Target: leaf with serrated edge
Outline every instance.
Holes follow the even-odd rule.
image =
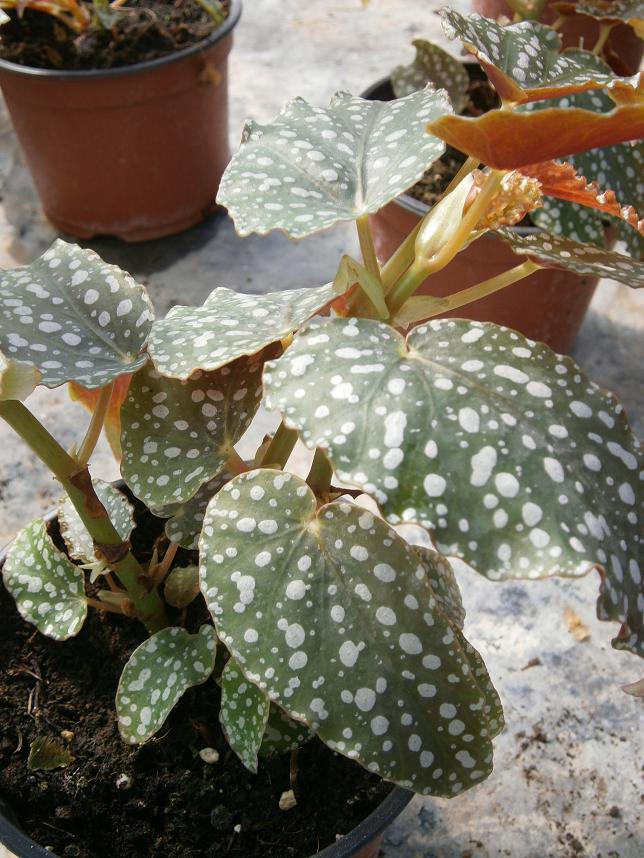
[[[327,745],[386,778],[425,794],[455,795],[484,778],[491,771],[491,738],[501,726],[490,717],[487,699],[472,671],[460,632],[447,620],[438,605],[417,552],[381,519],[355,505],[336,501],[317,509],[316,497],[303,480],[291,474],[269,469],[248,472],[230,481],[209,505],[200,543],[202,589],[220,637],[240,665],[242,672],[293,718],[307,722]]]
[[[561,53],[561,38],[552,28],[534,21],[524,21],[506,26],[502,26],[477,14],[463,15],[448,7],[441,12],[445,31],[450,38],[460,38],[468,50],[474,53],[501,98],[508,101],[518,103],[615,85],[618,80],[622,86],[636,87],[632,78],[619,79],[609,70],[598,70],[594,55],[588,51],[569,49]]]
[[[177,567],[171,570],[165,581],[164,588],[164,597],[167,603],[174,607],[181,609],[187,607],[196,597],[199,593],[199,571],[197,566],[192,565],[185,567]]]
[[[154,514],[162,518],[168,518],[165,527],[166,536],[171,541],[188,550],[196,550],[198,546],[198,540],[201,530],[206,509],[210,500],[232,476],[227,472],[223,472],[202,485],[194,496],[181,505],[174,504],[153,509]]]
[[[642,538],[640,515],[642,497],[638,466],[640,448],[616,399],[589,381],[573,361],[502,327],[459,320],[435,320],[412,331],[406,341],[392,329],[375,321],[330,319],[312,322],[299,334],[281,359],[266,365],[265,380],[268,407],[281,411],[288,426],[297,427],[306,446],[326,448],[339,479],[374,496],[392,522],[416,521],[434,532],[438,549],[444,554],[458,555],[491,579],[585,574],[597,563],[606,568],[608,590],[616,618],[628,622],[633,632],[630,645],[644,650],[644,625],[637,601],[641,586]]]
[[[134,371],[145,363],[146,357],[140,353],[146,341],[154,315],[146,290],[116,266],[106,264],[95,252],[58,240],[43,255],[30,265],[4,271],[0,277],[0,348],[7,356],[36,366],[41,374],[41,384],[53,388],[69,381],[75,381],[87,388],[102,387],[122,374]]]
[[[133,379],[121,413],[123,458],[121,464],[121,474],[135,495],[150,507],[160,507],[172,503],[182,503],[194,496],[202,485],[216,476],[224,467],[233,447],[248,427],[259,405],[262,392],[261,372],[264,356],[259,355],[249,358],[242,358],[214,372],[197,372],[187,382],[163,377],[151,366],[144,367]]]
[[[644,288],[644,264],[620,253],[593,245],[577,242],[568,237],[545,232],[521,234],[511,230],[502,229],[497,231],[496,235],[511,246],[513,251],[517,254],[531,257],[547,267],[553,267],[601,277],[609,277],[633,288]]]
[[[9,359],[0,352],[0,401],[17,400],[23,401],[31,394],[40,381],[40,372],[32,365],[22,363]]]
[[[282,229],[291,237],[300,238],[339,222],[374,213],[420,179],[424,172],[445,150],[444,144],[424,131],[427,121],[452,111],[445,92],[426,89],[403,98],[389,102],[368,101],[345,93],[336,93],[327,109],[315,107],[298,98],[285,105],[277,118],[266,126],[248,122],[243,132],[242,145],[224,173],[217,198],[228,210],[240,235]]]
[[[258,754],[263,738],[269,714],[270,702],[265,692],[247,680],[234,658],[230,658],[226,664],[221,677],[221,703],[219,720],[229,745],[247,769],[256,774],[258,765]]]
[[[240,357],[254,355],[269,345],[287,337],[309,318],[322,309],[334,296],[332,283],[325,286],[258,295],[241,294],[225,288],[216,288],[199,308],[179,306],[172,308],[165,319],[154,322],[148,344],[148,351],[157,370],[164,376],[186,380],[198,369],[214,371]]]
[[[216,650],[216,636],[214,628],[209,625],[202,625],[197,634],[191,635],[181,627],[168,627],[152,635],[136,649],[124,667],[119,683],[116,696],[116,706],[120,735],[127,744],[140,744],[146,742],[161,729],[172,709],[187,690],[206,681],[214,669]]]
[[[67,498],[63,498],[59,503],[58,512],[58,519],[62,535],[65,541],[70,556],[82,563],[93,563],[96,559],[93,540],[82,521],[71,501]],[[135,526],[134,517],[134,508],[125,495],[114,486],[97,478],[93,483],[96,494],[108,513],[109,518],[121,538],[124,542],[128,540]]]
[[[270,757],[275,755],[284,754],[297,749],[302,746],[315,735],[305,723],[295,721],[276,705],[271,704],[262,742],[258,754],[262,757]]]
[[[5,587],[15,600],[19,612],[24,619],[35,626],[43,634],[56,640],[65,640],[76,635],[80,630],[87,615],[87,604],[85,599],[83,574],[53,543],[43,520],[38,518],[21,530],[10,547],[2,571]]]
[[[445,89],[447,93],[455,113],[461,113],[467,105],[470,79],[462,62],[437,45],[421,38],[411,42],[417,51],[413,64],[406,66],[397,66],[390,75],[391,85],[396,98],[400,98],[422,89],[429,83],[437,89]]]

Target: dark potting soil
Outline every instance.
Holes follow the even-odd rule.
[[[440,159],[433,164],[418,183],[406,192],[419,201],[432,206],[438,201],[450,183],[466,160],[466,155],[451,146],[447,146],[446,151]],[[472,79],[468,90],[469,102],[462,115],[477,116],[497,107],[499,103],[497,94],[487,79]]]
[[[290,754],[261,762],[257,776],[247,771],[228,747],[218,723],[219,690],[213,679],[187,692],[169,718],[160,736],[135,749],[121,742],[116,724],[114,698],[123,664],[146,635],[137,621],[92,611],[77,638],[57,643],[43,636],[19,617],[13,600],[0,583],[0,801],[9,804],[26,834],[61,858],[224,858],[307,858],[350,831],[382,801],[392,788],[354,763],[330,751],[316,738],[297,752],[296,806],[287,812],[279,809],[280,795],[290,788]],[[69,766],[51,771],[29,771],[27,761],[31,743],[39,736],[51,737],[75,757]],[[191,606],[188,626],[193,632],[208,616],[200,596]],[[216,748],[221,758],[211,765],[199,758],[199,749]]]
[[[217,27],[215,20],[194,0],[128,0],[110,28],[92,24],[80,35],[49,14],[26,8],[21,18],[13,10],[9,13],[12,20],[1,27],[0,57],[19,64],[38,68],[68,70],[106,69],[125,66],[162,57],[195,44],[209,36]],[[231,0],[223,0],[223,8],[228,12]]]

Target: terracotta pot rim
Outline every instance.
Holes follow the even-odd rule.
[[[153,71],[160,67],[174,63],[201,52],[217,43],[230,34],[239,21],[242,10],[242,0],[232,0],[229,15],[222,25],[215,30],[206,38],[195,44],[158,58],[130,65],[109,69],[67,70],[45,69],[22,65],[0,58],[0,70],[7,73],[34,78],[53,80],[71,80],[78,81],[111,78]]]
[[[354,828],[339,840],[309,858],[350,858],[367,846],[401,813],[414,796],[414,792],[399,786],[395,786],[392,790],[378,806]],[[0,799],[0,846],[6,847],[19,858],[56,858],[53,852],[47,850],[33,840],[11,821],[12,812],[10,807]],[[4,563],[12,540],[0,550],[0,569]],[[51,522],[57,515],[57,508],[48,511],[42,518],[47,522]],[[117,488],[124,488],[127,484],[122,480],[118,480],[113,483]]]

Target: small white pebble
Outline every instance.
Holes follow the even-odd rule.
[[[132,778],[125,773],[121,773],[116,780],[116,785],[117,789],[129,789],[132,785]]]
[[[293,808],[297,803],[293,790],[291,789],[283,792],[279,800],[279,808],[283,811],[287,811]]]
[[[207,747],[199,750],[199,755],[203,762],[210,764],[216,764],[219,760],[219,752],[214,749],[215,748]]]
[[[233,829],[235,833],[240,833],[242,828],[241,824],[236,824]]]

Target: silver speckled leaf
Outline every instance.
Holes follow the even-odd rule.
[[[633,629],[633,646],[644,650],[644,619],[641,614],[642,529],[642,483],[639,473],[640,449],[617,399],[591,382],[572,360],[503,327],[460,320],[435,320],[412,331],[406,341],[391,328],[373,321],[332,319],[309,323],[280,360],[267,364],[265,378],[268,407],[281,411],[288,425],[298,428],[307,447],[325,447],[340,479],[374,496],[392,522],[415,521],[433,531],[441,553],[461,556],[480,572],[493,579],[586,574],[596,563],[604,566],[614,617]]]
[[[197,566],[188,566],[184,567],[176,567],[171,570],[164,582],[164,597],[167,603],[172,606],[181,609],[187,607],[199,594],[199,571]]]
[[[233,158],[224,174],[217,198],[229,211],[239,234],[266,233],[274,229],[283,229],[290,237],[300,238],[339,222],[374,213],[420,179],[424,172],[446,149],[442,141],[426,132],[427,122],[453,111],[445,92],[426,89],[391,102],[368,101],[345,93],[336,93],[328,108],[315,107],[299,98],[287,103],[274,121],[265,125],[249,122],[244,129],[241,148]]]
[[[24,619],[35,626],[43,634],[56,640],[65,640],[76,635],[80,630],[85,620],[87,612],[82,571],[57,549],[49,536],[45,522],[41,519],[36,519],[19,532],[9,549],[2,571],[4,585],[15,600],[19,612]]]
[[[42,385],[52,388],[72,380],[90,389],[104,386],[123,373],[132,372],[145,363],[146,357],[140,353],[146,341],[154,315],[146,290],[119,268],[105,263],[95,252],[58,240],[31,265],[4,271],[0,277],[0,348],[8,357],[31,364],[40,370]]]
[[[644,288],[644,263],[618,252],[579,242],[565,236],[545,232],[521,234],[514,230],[504,228],[496,231],[497,235],[512,247],[513,252],[521,256],[528,256],[548,267],[560,268],[599,277],[609,277],[633,288]]]
[[[450,38],[460,38],[468,50],[474,53],[501,97],[517,103],[610,86],[618,79],[625,86],[635,86],[635,82],[628,78],[619,79],[610,71],[599,70],[596,65],[596,58],[588,51],[569,49],[561,53],[561,38],[552,28],[533,21],[524,21],[506,26],[502,26],[477,14],[463,15],[448,7],[441,12],[444,28]]]
[[[295,721],[276,705],[271,704],[268,719],[259,752],[259,757],[269,757],[290,752],[302,746],[315,735],[305,723]]]
[[[17,400],[25,400],[40,382],[40,373],[33,365],[17,362],[8,358],[0,352],[0,401]]]
[[[68,498],[64,498],[59,502],[58,511],[58,519],[62,535],[65,541],[70,556],[84,564],[91,563],[96,560],[93,541],[74,506]],[[105,508],[112,523],[123,541],[128,540],[135,526],[134,517],[134,508],[123,493],[109,483],[98,479],[93,481],[94,489],[99,499]]]
[[[223,472],[202,485],[194,496],[182,504],[175,504],[153,509],[154,514],[162,518],[168,517],[165,527],[165,532],[168,539],[173,542],[188,550],[196,550],[198,546],[198,540],[207,506],[212,498],[232,476],[227,472]]]
[[[446,90],[455,113],[461,113],[468,103],[469,76],[462,62],[437,45],[423,39],[417,39],[412,43],[416,50],[416,55],[413,63],[407,66],[397,66],[390,75],[391,85],[396,98],[400,98],[422,89],[428,84],[438,89]]]
[[[172,709],[187,690],[206,681],[214,669],[216,650],[216,636],[214,628],[209,625],[202,625],[197,634],[191,635],[181,627],[168,627],[152,635],[136,649],[124,667],[119,683],[116,696],[116,706],[119,730],[123,740],[129,744],[140,744],[146,742],[161,729]]]
[[[121,464],[122,475],[133,493],[152,508],[186,501],[195,495],[202,485],[217,475],[224,467],[234,444],[241,438],[258,408],[262,392],[262,356],[242,358],[216,371],[207,373],[199,371],[186,381],[163,377],[149,364],[133,377],[121,414],[123,458]]]
[[[165,319],[155,322],[148,343],[148,351],[157,370],[163,375],[174,378],[187,379],[198,369],[210,371],[217,369],[244,355],[252,355],[287,336],[335,297],[332,283],[325,286],[257,295],[242,294],[225,288],[217,288],[209,296],[202,307],[195,308],[180,306],[172,308]]]
[[[266,693],[249,681],[244,675],[235,659],[231,657],[226,664],[221,677],[221,704],[219,718],[225,737],[232,749],[247,769],[256,774],[258,765],[258,753],[261,746],[269,714],[270,703]]]
[[[331,503],[318,508],[315,496],[305,482],[292,474],[266,469],[240,475],[227,484],[209,506],[200,543],[202,589],[220,636],[246,676],[292,717],[307,723],[327,745],[386,778],[425,794],[454,795],[477,783],[491,771],[492,739],[501,725],[492,715],[498,699],[489,699],[477,678],[459,630],[449,622],[438,605],[418,554],[385,521],[350,503]]]
[[[465,610],[462,602],[461,593],[452,568],[448,560],[439,553],[430,549],[416,546],[415,550],[419,555],[424,567],[429,581],[439,606],[450,620],[462,631],[464,627],[465,615]]]

